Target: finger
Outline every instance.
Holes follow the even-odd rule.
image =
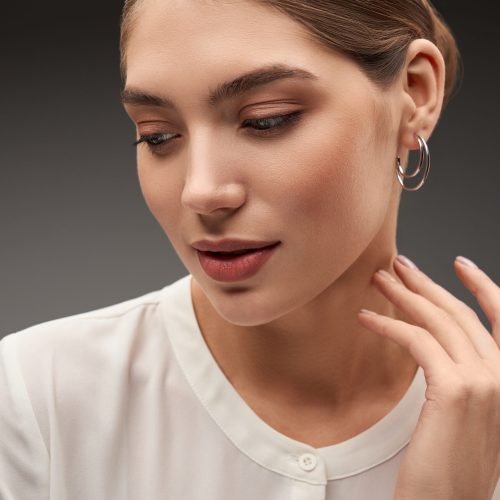
[[[445,311],[435,305],[426,298],[408,289],[404,284],[399,282],[387,272],[383,271],[374,273],[373,280],[380,291],[399,309],[405,312],[414,323],[429,332],[443,347],[454,362],[464,364],[475,364],[480,359],[473,345],[457,322]]]
[[[498,348],[500,348],[500,289],[485,272],[478,268],[470,267],[463,264],[458,260],[455,260],[455,270],[458,276],[471,293],[476,297],[478,303],[488,319],[492,327],[494,340]]]
[[[448,291],[435,282],[422,271],[418,269],[414,269],[404,264],[406,258],[403,256],[399,256],[394,262],[394,268],[396,272],[408,289],[426,298],[438,307],[446,311],[457,322],[464,332],[480,357],[484,359],[489,359],[498,349],[491,335],[481,322],[475,311]]]
[[[445,380],[454,369],[454,363],[438,341],[427,331],[418,326],[412,325],[405,322],[369,311],[365,313],[362,312],[358,313],[358,318],[361,324],[370,330],[375,332],[392,340],[408,351],[419,365],[423,368],[425,375],[428,381],[436,380],[441,381]]]

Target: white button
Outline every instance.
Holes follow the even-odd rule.
[[[317,460],[316,456],[310,453],[305,453],[300,456],[298,461],[301,468],[306,471],[309,471],[314,470],[317,464]]]

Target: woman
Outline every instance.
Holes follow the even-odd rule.
[[[463,256],[454,261],[457,275],[476,298],[493,327],[490,336],[473,311],[429,278],[396,249],[397,212],[402,190],[420,190],[429,174],[428,142],[454,85],[457,54],[452,36],[427,0],[328,1],[270,0],[213,1],[133,0],[126,3],[122,23],[123,105],[137,128],[139,182],[148,206],[190,274],[161,290],[110,307],[44,323],[5,337],[0,343],[0,496],[9,499],[259,499],[500,500],[500,288],[480,269]],[[408,151],[418,149],[421,178],[411,185]]]

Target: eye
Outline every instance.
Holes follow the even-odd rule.
[[[265,117],[256,119],[248,119],[243,121],[243,128],[248,128],[248,124],[253,129],[259,133],[259,135],[267,135],[274,132],[277,129],[291,124],[295,122],[300,118],[302,111],[298,111],[288,114],[269,117]]]
[[[139,139],[133,143],[133,146],[137,146],[142,143],[146,144],[153,153],[158,152],[156,151],[164,146],[169,142],[171,138],[175,137],[176,134],[157,133],[155,134],[141,135]]]
[[[253,119],[247,119],[242,122],[243,128],[252,128],[258,135],[263,136],[269,135],[276,132],[280,128],[291,125],[299,120],[302,113],[302,110],[287,114]],[[171,139],[177,136],[177,134],[157,133],[152,134],[141,135],[139,139],[132,144],[135,146],[142,144],[146,144],[151,153],[158,155],[164,154],[165,149],[168,148]]]

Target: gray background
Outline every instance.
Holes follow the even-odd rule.
[[[75,3],[58,1],[2,5],[2,29],[0,33],[0,128],[0,267],[0,337],[37,323],[109,305],[161,288],[187,273],[161,229],[147,209],[136,177],[133,126],[119,104],[118,34],[121,2],[90,0]],[[465,74],[461,90],[451,102],[429,144],[432,156],[432,169],[426,186],[418,193],[403,193],[399,224],[398,247],[434,279],[475,308],[486,321],[475,301],[456,276],[452,264],[455,256],[461,254],[474,259],[496,282],[500,282],[499,235],[498,227],[500,171],[497,165],[499,68],[496,55],[499,47],[496,19],[487,0],[478,0],[465,9],[463,2],[441,0],[435,2],[455,31],[464,59]]]

